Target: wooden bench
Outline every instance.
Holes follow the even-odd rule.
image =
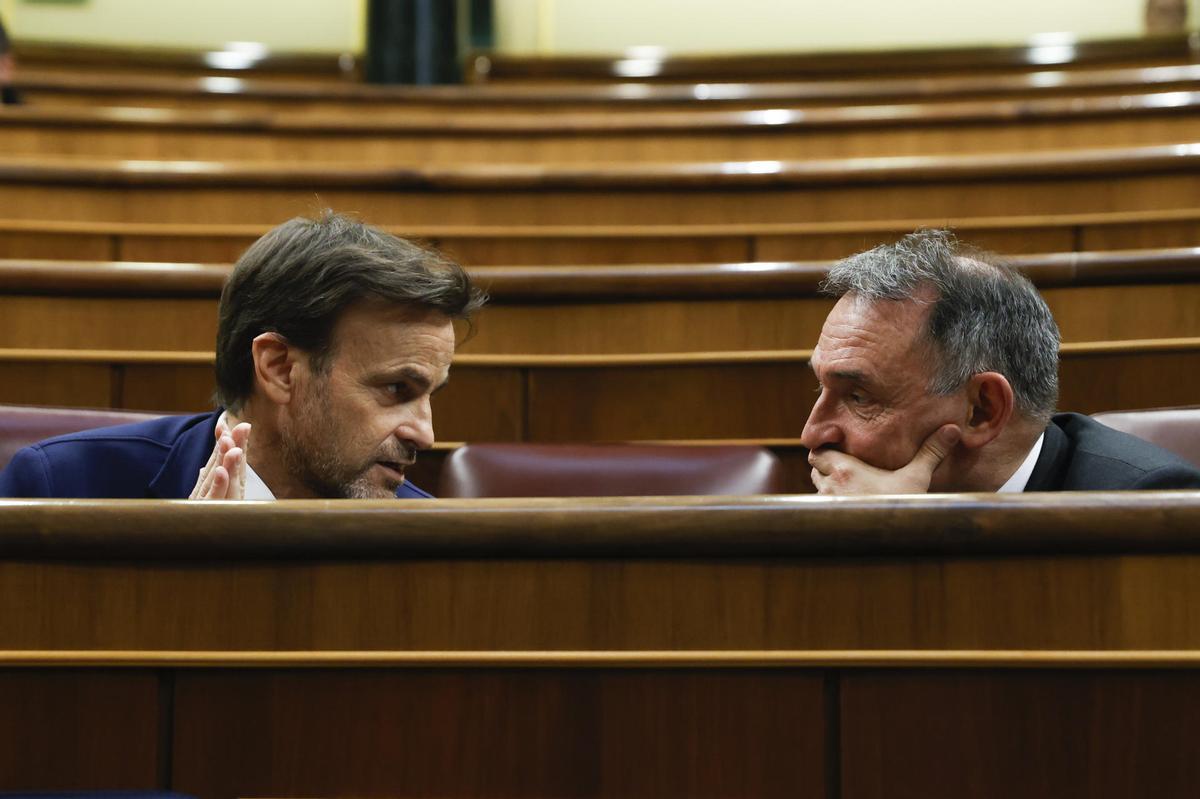
[[[740,264],[549,267],[472,267],[473,278],[492,297],[464,351],[469,354],[591,354],[777,350],[813,346],[833,301],[817,293],[829,262],[779,263]],[[217,302],[229,265],[20,261],[0,261],[0,348],[203,350],[215,340]],[[1010,258],[1040,286],[1067,342],[1200,336],[1200,249],[1045,254]]]
[[[639,111],[548,115],[540,113],[514,112],[430,118],[392,113],[320,114],[279,111],[186,111],[167,109],[30,105],[6,109],[0,116],[0,150],[9,155],[60,155],[146,159],[337,161],[358,163],[493,162],[580,163],[718,160],[794,159],[1058,149],[1171,143],[1194,138],[1200,109],[1199,92],[1160,92],[1095,97],[910,104],[818,109]]]
[[[953,214],[874,221],[658,225],[509,225],[503,226],[385,225],[392,233],[434,244],[469,265],[549,265],[748,262],[840,258],[924,227],[954,226],[963,239],[1002,253],[1025,253],[1200,246],[1200,206],[1145,211],[975,217]],[[255,240],[273,226],[267,223],[200,224],[91,222],[0,218],[0,246],[10,258],[110,261],[213,263],[234,261]]]
[[[389,166],[187,161],[136,161],[0,158],[0,204],[11,218],[143,223],[270,223],[323,206],[355,210],[378,224],[467,225],[692,225],[885,220],[905,216],[938,217],[1130,212],[1200,206],[1200,141],[1172,145],[960,156],[934,156],[816,161],[764,161],[543,166],[524,164],[485,164]]]
[[[732,110],[919,102],[928,100],[1028,99],[1040,97],[1080,97],[1098,94],[1194,89],[1200,77],[1200,64],[1077,70],[1046,69],[1026,74],[917,77],[876,77],[869,80],[833,80],[760,83],[754,84],[710,82],[681,85],[630,84],[617,86],[464,86],[408,87],[300,82],[222,76],[191,78],[170,76],[145,78],[100,71],[70,75],[24,68],[15,75],[13,84],[30,103],[41,105],[112,105],[179,108],[285,109],[329,113],[378,113],[390,110],[437,116],[524,110],[550,114],[637,108],[668,110],[700,105]]]
[[[1198,592],[1200,496],[1194,492],[822,500],[802,497],[336,503],[309,501],[242,506],[145,502],[0,502],[0,741],[0,770],[26,789],[167,787],[207,799],[247,796],[483,795],[576,797],[714,793],[762,797],[838,794],[849,799],[892,796],[896,784],[928,797],[1061,797],[1087,784],[1089,796],[1186,796],[1200,776],[1193,752],[1200,691],[1200,635],[1186,612]]]
[[[765,351],[588,355],[483,355],[466,350],[456,358],[452,382],[434,403],[438,438],[449,441],[535,441],[542,442],[658,440],[793,439],[799,436],[816,393],[816,383],[807,366],[810,349]],[[0,403],[186,411],[208,408],[213,386],[211,351],[67,350],[0,348]],[[1060,408],[1082,413],[1191,404],[1200,391],[1200,373],[1193,367],[1200,356],[1200,338],[1100,342],[1075,342],[1062,345]]]

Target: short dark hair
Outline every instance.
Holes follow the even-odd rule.
[[[890,245],[882,245],[838,262],[830,271],[822,287],[825,293],[835,296],[854,294],[869,300],[919,300],[922,289],[933,289],[937,295],[924,334],[936,361],[929,392],[944,395],[961,388],[974,374],[992,370],[1004,375],[1012,385],[1018,410],[1028,417],[1044,422],[1053,414],[1058,398],[1058,370],[1059,330],[1046,303],[1031,282],[1015,268],[991,254],[959,242],[950,231],[937,229],[917,231]]]
[[[332,329],[343,311],[359,301],[382,301],[441,313],[452,319],[468,319],[487,301],[462,267],[438,253],[329,210],[317,219],[296,217],[269,231],[246,250],[234,267],[224,287],[219,304],[216,355],[217,402],[236,412],[253,393],[254,379],[251,347],[253,339],[264,332],[276,332],[311,356],[316,370],[322,369],[330,352]]]

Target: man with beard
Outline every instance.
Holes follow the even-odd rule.
[[[220,300],[216,360],[217,397],[223,410],[194,416],[166,418],[60,436],[21,450],[0,476],[0,496],[231,499],[429,497],[405,480],[405,467],[434,442],[430,397],[446,384],[455,346],[454,320],[468,319],[484,302],[464,270],[436,253],[331,212],[317,221],[296,218],[270,231],[250,247],[234,267]]]

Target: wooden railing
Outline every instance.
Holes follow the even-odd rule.
[[[241,796],[546,796],[711,795],[884,797],[897,785],[928,797],[1058,797],[1086,784],[1090,796],[1187,796],[1200,773],[1192,754],[1200,678],[1200,635],[1186,612],[1200,587],[1200,494],[1193,492],[831,499],[810,497],[267,503],[258,505],[104,501],[0,502],[0,735],[0,772],[10,789],[161,788],[213,799]]]

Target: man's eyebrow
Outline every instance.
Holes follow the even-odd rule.
[[[825,376],[849,382],[853,382],[866,384],[872,382],[864,372],[856,370],[835,370],[827,370],[824,372]],[[816,368],[812,359],[809,359],[809,367],[815,372]]]
[[[404,380],[410,383],[423,394],[430,389],[432,382],[424,371],[412,366],[403,366],[398,368],[382,370],[377,376],[378,381],[391,383]]]

